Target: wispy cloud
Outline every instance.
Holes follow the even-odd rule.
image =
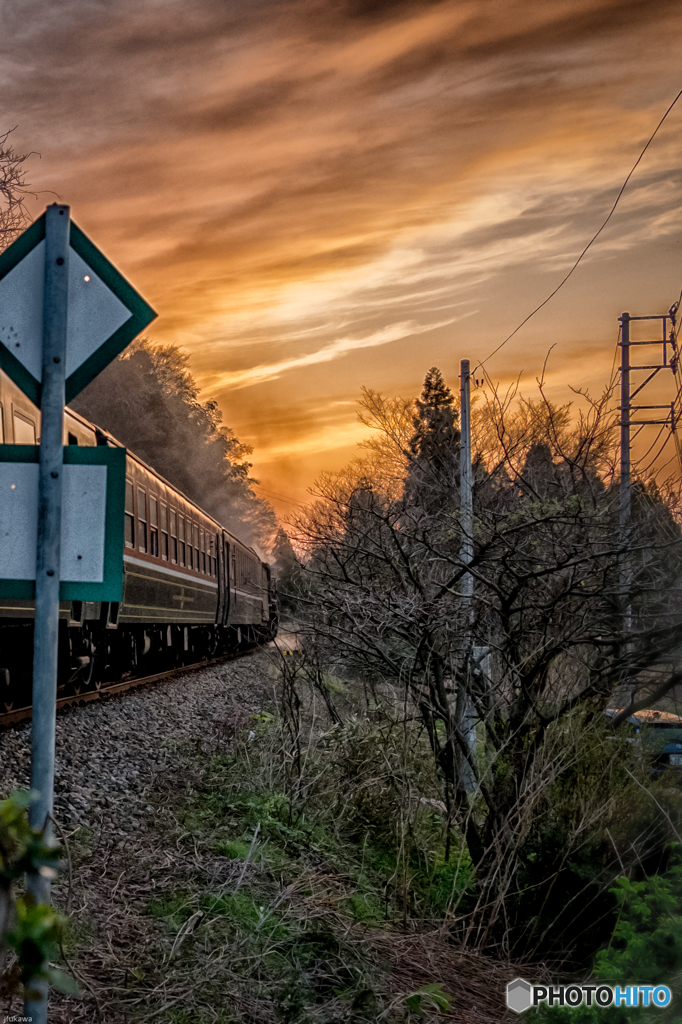
[[[346,337],[337,340],[316,351],[299,356],[284,359],[274,363],[257,365],[243,370],[229,371],[205,377],[203,382],[208,386],[216,388],[238,389],[251,386],[275,379],[292,370],[332,361],[343,357],[355,350],[379,347],[404,338],[429,332],[452,324],[466,316],[474,315],[475,310],[458,317],[454,317],[434,323],[421,325],[414,322],[403,322],[389,325],[367,336],[359,338]]]
[[[459,358],[492,350],[551,289],[601,221],[652,126],[678,88],[677,47],[682,23],[680,0],[349,0],[191,0],[63,0],[8,0],[0,6],[0,72],[6,128],[18,123],[17,146],[42,153],[30,168],[34,188],[52,189],[72,205],[75,218],[161,313],[151,336],[186,348],[202,384],[221,401],[226,421],[255,446],[255,469],[263,452],[278,492],[298,474],[311,480],[336,439],[355,436],[352,402],[360,382],[394,393],[415,394],[427,367],[436,363],[453,379]],[[614,317],[624,308],[666,308],[679,292],[681,108],[671,117],[642,162],[613,221],[564,291],[495,358],[493,372],[511,376],[523,365],[532,380],[550,343],[555,341],[552,384],[559,391],[561,375],[579,373],[569,352],[587,353],[579,378],[602,372],[601,350],[612,352]]]

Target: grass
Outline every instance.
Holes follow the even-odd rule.
[[[292,755],[286,723],[271,702],[249,718],[241,733],[198,743],[191,737],[171,749],[167,768],[144,798],[156,807],[152,826],[100,867],[96,843],[83,842],[79,868],[89,871],[96,920],[76,934],[70,947],[77,968],[88,977],[97,977],[106,1020],[139,1024],[152,1017],[161,1024],[395,1024],[412,1020],[406,999],[423,985],[441,983],[456,954],[445,933],[425,946],[420,936],[470,884],[469,864],[455,847],[450,863],[444,860],[445,830],[432,763],[425,739],[413,730],[406,753],[404,730],[382,716],[375,721],[351,707],[352,687],[334,682],[336,697],[345,700],[343,728],[313,717],[304,724],[305,740],[300,761]],[[57,1023],[97,1019],[86,990],[83,1014],[77,1015],[72,1001]],[[479,1008],[487,997],[487,981],[476,997]],[[443,1020],[442,1014],[428,1012],[425,1022]],[[426,804],[412,798],[413,791],[428,796]],[[455,973],[447,984],[462,986]]]
[[[387,933],[404,922],[406,898],[411,909],[434,911],[446,905],[462,872],[443,862],[443,823],[430,807],[412,809],[410,848],[397,836],[395,813],[400,804],[394,781],[368,774],[363,798],[348,802],[347,775],[364,759],[368,742],[363,730],[352,724],[350,748],[341,730],[310,747],[304,776],[292,777],[282,756],[282,723],[274,713],[266,713],[255,724],[255,739],[238,741],[230,749],[201,752],[187,748],[183,788],[167,784],[162,800],[171,792],[176,846],[182,851],[201,851],[218,859],[218,884],[197,876],[149,899],[145,913],[163,926],[158,938],[164,962],[173,965],[174,976],[199,977],[202,961],[225,957],[238,982],[238,997],[259,1004],[260,1019],[296,1024],[376,1021],[390,1002],[391,986],[386,966],[373,950],[370,936]],[[257,1019],[237,1004],[230,1010],[235,1021]],[[157,977],[145,973],[145,984],[152,985]],[[386,1019],[401,1020],[404,1009]]]
[[[219,854],[228,858],[233,859],[245,860],[248,856],[251,848],[249,843],[237,840],[220,842],[216,843],[216,849]]]

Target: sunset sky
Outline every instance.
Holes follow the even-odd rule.
[[[151,337],[183,346],[206,397],[215,397],[238,436],[254,446],[254,472],[267,492],[302,501],[319,470],[340,468],[365,432],[356,419],[356,400],[362,384],[390,394],[416,395],[426,370],[436,363],[455,389],[460,358],[484,358],[556,284],[608,211],[642,146],[681,85],[682,4],[668,0],[405,0],[61,0],[6,0],[0,9],[1,128],[16,126],[14,146],[41,154],[29,161],[29,181],[71,205],[74,218],[160,313]],[[610,225],[563,291],[486,365],[493,379],[506,383],[522,371],[530,389],[552,344],[547,376],[552,398],[567,399],[570,385],[600,390],[611,371],[619,312],[663,313],[678,296],[682,282],[682,107],[680,100],[638,169]],[[53,199],[45,193],[28,207],[35,216]],[[657,394],[672,398],[672,383],[664,380]]]

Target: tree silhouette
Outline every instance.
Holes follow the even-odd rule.
[[[441,371],[436,367],[432,367],[427,372],[420,398],[415,403],[416,413],[413,419],[414,431],[409,443],[410,463],[406,481],[406,492],[413,500],[432,501],[446,500],[459,485],[459,462],[460,432],[456,424],[459,417],[452,392],[446,384]]]

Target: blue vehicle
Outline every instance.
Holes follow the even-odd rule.
[[[654,772],[668,767],[682,768],[682,717],[673,713],[650,709],[634,712],[626,721],[632,728],[633,738],[640,743],[651,759]],[[617,713],[619,709],[611,709],[606,713],[611,717]]]

